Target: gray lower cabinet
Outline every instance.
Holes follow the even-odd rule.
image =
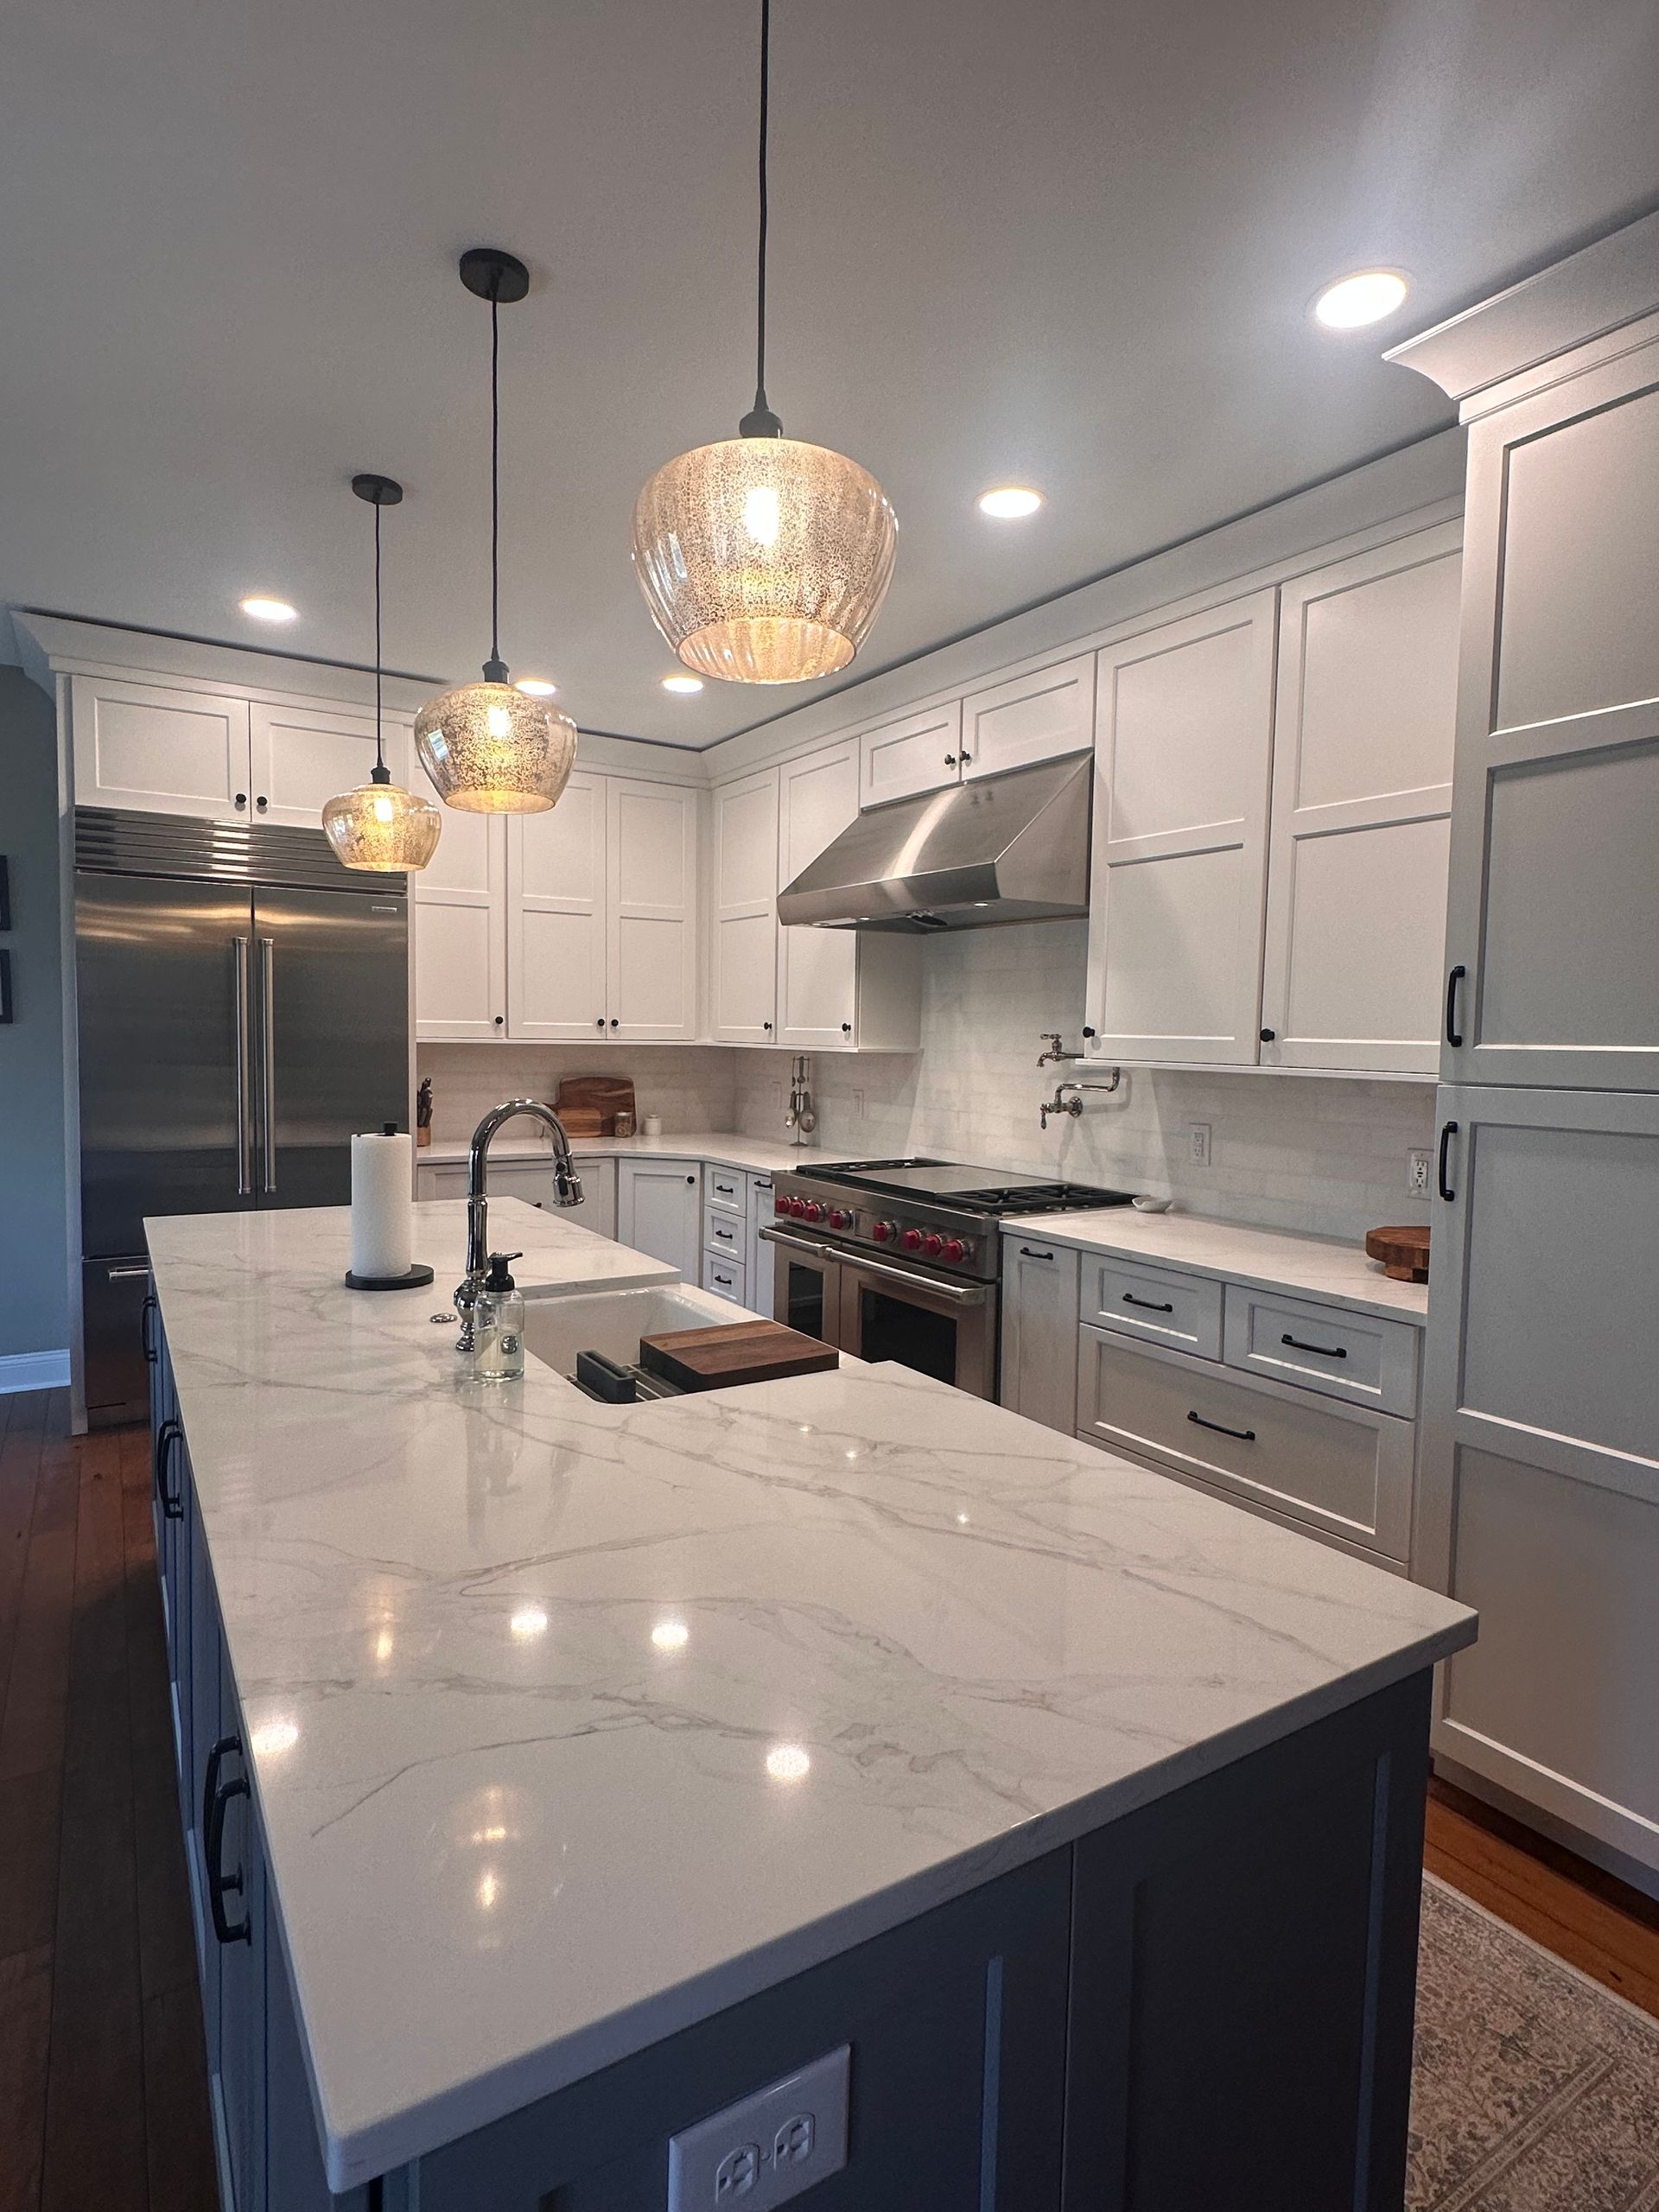
[[[1426,1376],[1419,1549],[1422,1577],[1482,1612],[1480,1643],[1444,1666],[1433,1738],[1436,1752],[1637,1864],[1649,1888],[1659,1868],[1659,1096],[1454,1086],[1441,1090],[1446,1199],[1435,1223],[1436,1317]]]
[[[1028,1233],[1009,1232],[1002,1239],[1002,1291],[999,1402],[1019,1414],[1066,1433],[1073,1428],[1076,1408],[1078,1346],[1079,1252]]]
[[[683,1281],[697,1282],[701,1273],[701,1163],[694,1159],[624,1159],[618,1160],[617,1241],[677,1268]]]

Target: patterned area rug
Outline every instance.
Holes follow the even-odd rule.
[[[1546,1953],[1433,1877],[1425,1878],[1407,2202],[1412,2212],[1659,2212],[1659,2024]]]

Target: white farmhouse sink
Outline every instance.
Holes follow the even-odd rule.
[[[578,1351],[596,1351],[626,1365],[637,1363],[641,1336],[739,1321],[747,1317],[731,1303],[690,1285],[678,1284],[526,1300],[524,1340],[528,1352],[566,1376],[573,1373]]]

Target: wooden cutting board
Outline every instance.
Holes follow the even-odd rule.
[[[757,1319],[663,1333],[640,1339],[639,1365],[690,1392],[828,1370],[839,1365],[837,1349],[771,1320]]]
[[[636,1112],[634,1086],[631,1077],[607,1076],[580,1076],[561,1078],[554,1109],[563,1120],[568,1111],[581,1113],[595,1112],[600,1116],[600,1127],[584,1128],[582,1134],[610,1135],[614,1134],[614,1119],[618,1111]]]
[[[1418,1226],[1396,1226],[1375,1229],[1366,1233],[1363,1247],[1369,1257],[1382,1262],[1385,1274],[1396,1281],[1425,1283],[1429,1280],[1430,1229]]]

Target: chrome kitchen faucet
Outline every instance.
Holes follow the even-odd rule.
[[[504,1103],[487,1113],[476,1127],[470,1145],[467,1205],[467,1246],[465,1277],[453,1295],[461,1325],[455,1350],[469,1356],[474,1349],[474,1315],[479,1294],[488,1270],[487,1167],[489,1147],[496,1134],[511,1119],[525,1115],[542,1122],[552,1134],[556,1205],[571,1208],[582,1203],[582,1186],[572,1160],[567,1133],[556,1115],[540,1100],[522,1098]]]

